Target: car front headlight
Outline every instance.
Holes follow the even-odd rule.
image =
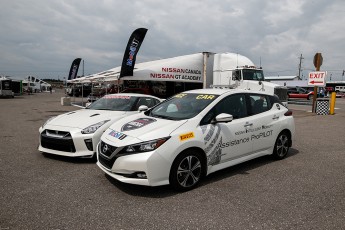
[[[166,138],[162,138],[145,142],[140,143],[127,146],[126,146],[121,150],[119,154],[127,155],[128,154],[138,153],[147,152],[155,150],[165,143],[171,137],[164,137]]]
[[[54,117],[50,117],[42,126],[42,128],[48,123],[56,117],[57,116],[52,116]]]
[[[89,126],[85,128],[80,132],[83,134],[89,134],[93,133],[104,124],[108,122],[109,121],[111,120],[105,120],[100,122],[99,122],[95,124]]]

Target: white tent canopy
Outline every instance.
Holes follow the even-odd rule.
[[[202,79],[203,53],[198,53],[196,54],[188,55],[146,62],[136,64],[133,72],[133,76],[126,76],[120,79],[123,80],[132,80],[155,81],[167,81],[190,82],[196,82],[201,83]],[[115,81],[119,80],[120,72],[122,67],[117,67],[102,72],[68,81],[70,83],[81,83],[100,82]]]
[[[186,82],[203,83],[203,77],[204,65],[212,64],[207,67],[207,71],[206,75],[213,73],[214,78],[220,78],[225,75],[229,79],[228,72],[242,66],[247,66],[249,62],[251,66],[255,65],[247,57],[234,53],[217,53],[203,52],[203,53],[199,53],[152,61],[140,63],[136,64],[133,72],[133,76],[125,76],[120,79],[123,80],[131,80],[154,81],[165,81]],[[71,83],[88,83],[97,81],[100,82],[115,81],[119,80],[121,70],[121,66],[88,76],[67,81]],[[204,63],[204,53],[205,53],[212,54],[214,58],[207,59],[209,63]]]

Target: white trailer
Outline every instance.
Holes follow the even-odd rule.
[[[219,87],[226,87],[265,91],[271,94],[276,94],[284,104],[287,104],[287,88],[283,86],[265,81],[263,70],[261,67],[256,67],[250,59],[242,55],[234,53],[219,53],[204,52],[193,54],[135,64],[133,76],[125,76],[120,79],[124,81],[125,87],[141,88],[146,87],[150,87],[156,96],[165,98],[186,90],[202,88]],[[103,81],[115,81],[119,79],[121,70],[121,66],[95,74],[91,76],[69,81],[70,82],[88,82],[88,80],[97,78]]]
[[[164,82],[195,83],[199,83],[192,88],[226,87],[247,89],[265,91],[278,96],[284,104],[287,104],[287,88],[283,86],[265,81],[263,70],[261,67],[256,67],[250,59],[242,55],[234,53],[216,53],[205,52],[195,54],[141,63],[135,65],[133,76],[126,76],[120,79],[125,80]],[[110,71],[119,73],[121,66]],[[167,86],[165,92],[169,91]],[[186,88],[191,90],[191,87]],[[172,92],[174,94],[179,92]]]
[[[12,90],[12,80],[10,79],[8,79],[4,77],[0,77],[0,97],[14,97],[14,94]]]

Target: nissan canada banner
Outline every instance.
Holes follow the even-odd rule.
[[[130,37],[126,48],[125,51],[121,68],[120,77],[120,78],[126,76],[133,76],[133,71],[136,59],[136,56],[145,37],[147,30],[146,28],[139,28],[134,31]]]
[[[181,56],[142,63],[138,63],[134,71],[133,76],[121,78],[124,80],[132,80],[155,81],[165,81],[188,82],[195,82],[202,83],[203,81],[202,75],[203,65],[203,53],[196,53],[196,54]]]

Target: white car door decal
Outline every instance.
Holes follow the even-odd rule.
[[[207,165],[212,165],[219,164],[221,160],[221,148],[219,148],[219,144],[221,139],[220,136],[220,129],[218,125],[206,125],[208,131],[204,137],[205,148],[204,150],[207,156]],[[211,137],[214,136],[213,138]]]

